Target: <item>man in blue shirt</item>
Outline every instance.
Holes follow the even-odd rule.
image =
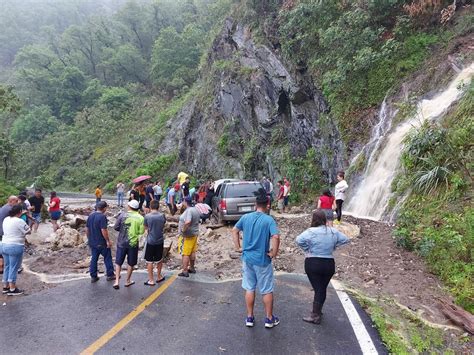
[[[111,251],[112,243],[109,237],[107,228],[108,222],[105,213],[108,204],[104,201],[97,202],[97,211],[94,212],[88,217],[86,225],[86,231],[91,252],[90,274],[92,283],[98,282],[99,278],[97,274],[97,264],[99,256],[102,255],[104,259],[104,263],[106,268],[107,281],[111,281],[115,279],[114,269]]]
[[[258,192],[256,202],[256,211],[242,216],[233,229],[233,239],[236,250],[242,253],[243,275],[242,286],[246,291],[245,297],[247,310],[246,326],[253,327],[255,319],[254,314],[255,292],[257,285],[262,296],[266,314],[265,325],[266,328],[272,328],[280,323],[279,319],[273,315],[273,298],[274,280],[272,260],[278,253],[279,246],[280,242],[279,237],[279,232],[275,220],[267,214],[268,210],[268,197],[265,189],[261,188]],[[242,246],[241,248],[240,232],[243,232]]]

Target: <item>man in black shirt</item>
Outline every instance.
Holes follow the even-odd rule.
[[[190,185],[190,181],[189,177],[187,177],[182,185],[182,188],[184,197],[190,196],[189,195]]]
[[[32,215],[34,223],[32,227],[33,232],[36,232],[38,228],[41,221],[41,211],[45,201],[44,197],[42,195],[42,190],[40,189],[36,189],[35,191],[35,195],[29,199],[31,206]]]

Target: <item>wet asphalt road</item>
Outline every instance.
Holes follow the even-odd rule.
[[[330,288],[324,311],[323,324],[319,326],[302,322],[300,317],[310,309],[311,293],[308,281],[298,275],[280,275],[277,279],[275,314],[281,318],[281,324],[273,329],[265,329],[263,307],[260,302],[256,302],[256,323],[254,328],[244,327],[245,309],[243,295],[239,280],[220,283],[197,282],[190,279],[176,279],[155,301],[100,348],[97,353],[106,354],[116,353],[131,354],[258,354],[265,353],[288,354],[361,354],[361,349],[350,323],[334,290]],[[136,284],[130,288],[112,289],[111,284],[103,278],[95,285],[86,280],[69,282],[43,292],[29,296],[21,296],[0,308],[2,327],[0,334],[1,349],[9,351],[4,354],[74,354],[81,353],[159,288],[143,286],[144,274],[135,274]],[[366,315],[362,314],[362,318],[379,353],[386,353]]]

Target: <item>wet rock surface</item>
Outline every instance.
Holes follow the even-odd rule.
[[[214,75],[208,95],[213,100],[211,105],[202,105],[197,97],[184,107],[174,120],[175,134],[165,138],[160,150],[172,154],[179,147],[178,153],[179,161],[186,165],[193,175],[206,174],[211,171],[217,176],[255,176],[269,170],[273,177],[281,176],[274,162],[282,158],[284,146],[289,148],[292,157],[304,157],[310,148],[314,148],[317,152],[326,151],[332,153],[318,155],[318,160],[324,177],[330,180],[334,180],[337,169],[342,167],[342,142],[335,124],[323,115],[330,110],[322,94],[312,83],[309,77],[288,67],[276,53],[264,45],[255,43],[252,33],[249,29],[228,18],[221,33],[214,42],[208,58],[208,68]],[[222,152],[217,149],[218,142],[225,134],[226,144],[221,144]],[[252,160],[243,161],[244,151],[251,152]],[[280,132],[276,137],[274,132]]]

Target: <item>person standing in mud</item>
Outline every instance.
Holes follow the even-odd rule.
[[[345,194],[347,190],[349,187],[345,179],[345,172],[341,171],[337,173],[337,178],[338,182],[335,187],[335,195],[336,211],[337,221],[336,219],[336,224],[340,224],[342,217],[342,206],[345,199]]]
[[[50,213],[51,222],[53,226],[53,232],[56,232],[59,228],[58,220],[59,220],[61,216],[60,201],[60,200],[55,191],[50,192],[49,214]]]
[[[305,253],[305,271],[314,291],[313,306],[311,314],[303,319],[306,322],[317,324],[321,324],[322,314],[322,309],[326,299],[327,287],[331,279],[335,272],[335,265],[333,253],[336,248],[349,242],[349,238],[334,228],[326,226],[326,214],[323,210],[318,210],[313,213],[311,227],[305,231],[296,238],[296,243]]]
[[[322,195],[318,198],[317,203],[317,209],[318,209],[322,210],[325,214],[326,215],[327,225],[331,227],[333,226],[334,215],[335,203],[335,199],[331,192],[328,188],[326,188],[322,191]]]
[[[176,202],[177,194],[179,190],[179,185],[175,185],[175,186],[170,188],[167,194],[166,201],[166,203],[169,209],[171,215],[175,215],[177,211],[177,204]]]
[[[137,187],[137,190],[139,194],[139,200],[138,198],[139,204],[139,210],[142,211],[143,204],[145,203],[146,195],[146,187],[145,183],[141,182]]]
[[[266,315],[265,324],[265,328],[272,328],[281,322],[273,313],[273,302],[274,278],[272,260],[278,255],[280,240],[279,233],[276,222],[272,217],[268,215],[268,197],[265,189],[260,188],[256,200],[256,211],[242,216],[233,229],[233,240],[236,251],[242,252],[242,268],[243,272],[242,287],[245,291],[245,297],[247,312],[247,316],[245,324],[248,327],[253,327],[255,321],[254,312],[255,294],[257,287],[262,295]],[[243,232],[242,246],[241,248],[240,232]]]
[[[128,263],[125,287],[128,287],[136,283],[130,279],[133,272],[133,268],[138,262],[138,257],[139,237],[145,233],[144,224],[144,217],[139,212],[140,207],[139,202],[135,200],[128,201],[128,212],[122,212],[118,217],[114,226],[114,229],[119,232],[117,239],[117,248],[115,262],[116,266],[115,281],[113,288],[118,290],[120,288],[119,284],[121,269],[126,257]]]
[[[10,196],[7,201],[7,203],[0,208],[0,242],[3,242],[2,241],[3,233],[4,235],[2,226],[5,219],[9,214],[13,206],[18,204],[18,197],[16,196]],[[1,248],[0,249],[0,272],[3,273],[4,260],[2,255]],[[0,244],[1,247],[1,243]]]
[[[97,210],[97,206],[98,204],[101,200],[103,193],[100,185],[97,185],[96,190],[95,188],[96,203],[96,207],[95,207]]]
[[[123,207],[124,197],[125,187],[124,185],[120,180],[116,187],[117,195],[117,201],[118,207]]]
[[[115,279],[114,268],[112,258],[112,251],[111,253],[112,244],[107,229],[108,221],[105,213],[108,206],[105,201],[99,201],[96,207],[98,209],[88,217],[86,225],[86,232],[88,239],[88,243],[91,251],[90,274],[92,284],[99,280],[97,273],[97,265],[99,256],[103,256],[106,269],[106,277],[107,281],[111,281]]]
[[[42,190],[40,189],[36,189],[35,192],[34,196],[29,199],[29,201],[31,205],[31,209],[33,221],[33,225],[32,228],[33,232],[37,232],[39,225],[41,222],[41,211],[45,202],[45,200],[43,196],[42,195]]]
[[[189,277],[189,273],[196,273],[195,265],[196,257],[196,253],[198,245],[197,241],[198,241],[199,230],[200,214],[196,208],[192,206],[192,200],[190,196],[186,196],[185,201],[186,209],[179,218],[178,233],[179,231],[178,245],[178,249],[182,257],[182,272],[178,274],[178,276],[185,277]]]
[[[5,267],[2,280],[3,282],[3,289],[2,293],[10,296],[14,296],[23,294],[23,290],[18,289],[16,286],[17,275],[21,267],[26,236],[30,231],[30,229],[25,221],[20,218],[22,214],[22,208],[18,203],[9,210],[8,216],[3,221],[2,227],[3,231],[2,248],[2,252],[5,263]]]

